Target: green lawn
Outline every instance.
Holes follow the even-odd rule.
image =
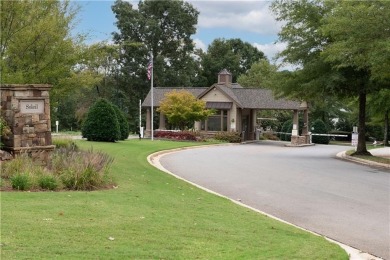
[[[148,164],[146,156],[156,151],[184,146],[194,145],[194,143],[144,140],[129,140],[116,143],[95,143],[84,141],[77,142],[82,147],[105,151],[116,158],[111,170],[119,187],[115,189],[89,192],[1,192],[1,259],[169,259],[348,259],[347,253],[338,246],[322,238],[297,229],[237,205],[228,200],[205,192],[158,170]]]

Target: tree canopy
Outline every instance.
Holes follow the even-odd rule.
[[[78,59],[76,46],[80,43],[81,38],[72,37],[70,33],[74,22],[75,17],[78,11],[77,7],[67,0],[63,1],[56,0],[52,1],[1,1],[1,13],[0,17],[1,21],[1,50],[1,58],[0,63],[3,83],[42,83],[57,84],[59,80],[68,76]]]
[[[335,96],[341,98],[353,95],[359,98],[359,140],[356,154],[369,154],[366,149],[365,136],[366,95],[377,91],[382,88],[388,88],[388,70],[382,70],[378,68],[377,62],[382,61],[385,68],[389,66],[390,49],[389,44],[389,23],[383,26],[377,26],[390,18],[388,14],[390,2],[384,1],[290,1],[278,0],[273,2],[272,9],[279,20],[285,23],[279,35],[279,40],[287,43],[287,48],[279,54],[285,61],[301,67],[296,71],[282,75],[278,90],[286,95],[304,99],[317,98],[326,95]],[[369,18],[369,26],[363,26],[364,18]],[[379,48],[383,56],[377,54],[377,48]],[[381,36],[371,38],[373,34]]]
[[[123,72],[133,78],[139,79],[135,84],[141,84],[140,80],[146,80],[146,66],[152,54],[154,65],[154,83],[158,86],[168,86],[172,87],[181,86],[188,86],[194,74],[195,63],[192,56],[194,49],[194,45],[191,35],[195,34],[198,15],[199,13],[192,5],[186,2],[170,0],[164,1],[152,1],[150,0],[140,1],[136,10],[128,1],[117,0],[112,7],[117,20],[116,24],[120,32],[113,32],[113,38],[115,43],[120,45],[123,50],[121,57],[121,61],[123,65]]]
[[[216,82],[217,76],[220,71],[225,68],[231,72],[233,76],[233,80],[235,83],[240,75],[246,73],[251,68],[252,64],[266,58],[263,52],[262,52],[248,42],[244,42],[240,39],[236,38],[234,39],[215,39],[209,46],[207,52],[201,54],[201,64],[202,70],[200,76],[202,79],[200,81],[201,86],[210,86]]]

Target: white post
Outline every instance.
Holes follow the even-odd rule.
[[[141,98],[139,101],[139,135],[141,138],[142,133],[141,135],[141,119],[142,121],[141,112]]]
[[[59,121],[57,119],[56,124],[56,133],[58,133],[58,131]]]

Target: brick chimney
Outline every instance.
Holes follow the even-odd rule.
[[[222,71],[218,73],[218,84],[225,84],[229,85],[232,84],[232,75],[227,69],[223,69]]]

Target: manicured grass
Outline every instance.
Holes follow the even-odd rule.
[[[92,145],[94,150],[103,150],[116,158],[111,170],[119,187],[115,189],[90,192],[1,192],[1,259],[196,259],[348,259],[347,254],[338,246],[319,237],[292,227],[237,205],[230,201],[205,192],[158,170],[149,165],[146,159],[147,155],[156,151],[183,146],[195,145],[194,143],[144,140],[128,140],[115,143],[95,143],[84,141],[78,141],[79,147],[88,148]]]
[[[390,158],[381,157],[375,156],[357,155],[355,155],[352,157],[359,158],[365,160],[379,163],[386,164],[390,165]],[[356,151],[354,150],[349,150],[345,153],[348,155],[350,155],[354,153]],[[376,148],[372,148],[370,149],[374,149]],[[368,150],[370,150],[369,148]]]

